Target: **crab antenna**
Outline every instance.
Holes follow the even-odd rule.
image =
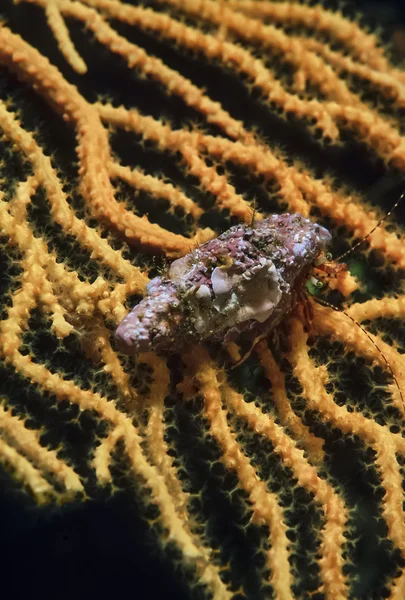
[[[343,258],[351,253],[377,229],[392,213],[400,203],[405,197],[405,189],[401,194],[398,199],[389,211],[371,230],[367,235],[360,240],[352,247],[334,260],[337,262],[340,262],[342,258]]]
[[[383,359],[398,389],[402,403],[405,406],[404,398],[400,387],[397,379],[392,368],[387,359],[381,350],[366,329],[349,314],[345,310],[341,309],[326,301],[317,297],[312,296],[315,301],[320,304],[330,308],[345,315],[362,330],[374,346],[379,353]],[[405,192],[401,195],[404,196]]]

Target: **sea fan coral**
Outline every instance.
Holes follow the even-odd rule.
[[[388,598],[402,600],[405,594],[405,528],[403,500],[405,362],[403,353],[405,300],[402,283],[405,255],[401,207],[347,257],[348,271],[321,291],[322,297],[345,312],[313,303],[314,317],[309,326],[299,308],[280,323],[276,336],[260,342],[245,362],[234,368],[244,350],[235,343],[190,344],[186,351],[164,357],[149,351],[128,358],[115,343],[114,330],[133,306],[141,302],[148,282],[168,269],[167,261],[179,259],[234,226],[282,213],[297,213],[332,232],[331,251],[336,258],[371,231],[403,190],[405,163],[403,116],[405,105],[405,72],[391,63],[377,37],[343,14],[307,4],[250,0],[154,0],[148,7],[109,0],[6,0],[0,8],[0,104],[1,160],[0,215],[2,276],[0,338],[0,459],[17,482],[39,505],[105,503],[105,490],[125,496],[125,520],[113,515],[113,525],[142,517],[155,543],[159,541],[168,562],[182,567],[177,597],[188,585],[193,598],[305,599]],[[152,598],[156,577],[149,576],[143,597]],[[120,592],[121,573],[112,583],[115,596]],[[95,528],[105,535],[106,521],[99,519]],[[136,551],[131,544],[126,550],[131,564]],[[87,582],[105,581],[89,573]]]

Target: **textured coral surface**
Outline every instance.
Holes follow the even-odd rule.
[[[158,0],[140,5],[111,0],[2,0],[0,7],[0,234],[1,249],[0,382],[0,459],[5,468],[1,483],[11,496],[2,530],[18,505],[37,518],[59,519],[85,509],[87,540],[72,548],[64,540],[59,564],[40,550],[40,534],[23,532],[25,515],[12,531],[13,540],[23,539],[16,562],[36,581],[40,568],[61,576],[53,598],[122,596],[130,584],[135,598],[167,597],[169,585],[177,585],[175,597],[227,599],[403,599],[405,595],[405,534],[403,482],[405,449],[404,268],[403,204],[347,257],[346,276],[331,280],[318,295],[346,312],[312,302],[315,317],[309,329],[301,308],[282,322],[275,336],[261,341],[242,365],[232,368],[246,348],[234,344],[194,344],[167,360],[149,351],[130,358],[120,352],[113,335],[118,324],[143,295],[148,281],[167,269],[170,262],[234,225],[274,213],[297,212],[326,227],[332,234],[331,252],[337,258],[370,232],[398,198],[405,180],[405,72],[391,61],[377,37],[360,22],[316,5],[248,0]],[[152,558],[152,570],[142,573],[146,554]],[[83,565],[71,560],[86,551]],[[123,559],[114,571],[114,555]],[[147,551],[139,550],[145,535]]]

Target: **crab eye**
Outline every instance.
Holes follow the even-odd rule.
[[[310,278],[309,276],[309,280],[315,287],[319,288],[321,288],[323,287],[323,283],[313,276],[311,276]]]
[[[326,254],[326,259],[329,261],[333,259],[331,258],[333,258],[331,253],[329,252],[327,253]]]

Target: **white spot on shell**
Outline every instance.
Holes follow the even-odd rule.
[[[171,265],[169,271],[169,278],[175,281],[180,279],[185,276],[189,274],[190,270],[190,255],[187,255],[174,261]]]
[[[228,316],[225,323],[226,327],[232,326],[247,320],[252,319],[262,322],[266,321],[280,301],[282,294],[279,284],[278,272],[271,260],[262,259],[252,270],[250,279],[246,280],[243,276],[232,272],[232,267],[228,268],[214,269],[218,271],[213,279],[213,289],[216,297],[213,303],[215,308],[221,313]]]
[[[300,257],[305,257],[307,253],[307,249],[305,245],[306,244],[298,243],[294,243],[293,248],[293,252],[295,256]]]
[[[211,293],[209,287],[204,284],[200,286],[196,292],[196,297],[200,299],[201,300],[206,300],[211,299]]]
[[[240,279],[240,274],[235,273],[233,269],[228,267],[216,267],[213,271],[211,276],[211,280],[213,289],[215,296],[220,296],[229,293],[232,289],[237,284]]]

